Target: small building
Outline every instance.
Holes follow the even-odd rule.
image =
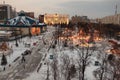
[[[5,24],[0,24],[0,27],[5,29],[5,27],[8,31],[12,31],[14,33],[13,36],[20,35],[37,35],[44,31],[45,29],[46,31],[46,24],[42,23],[39,23],[39,21],[33,18],[26,16],[26,15],[22,10],[21,12],[17,17],[10,19],[7,20]]]
[[[5,31],[1,30],[3,31],[0,30],[0,42],[3,41],[9,40],[7,39],[12,36],[12,32],[10,31]]]
[[[20,12],[24,12],[25,15],[32,18],[35,18],[34,13],[35,12],[27,12],[22,11],[18,12],[18,15],[22,13]]]
[[[90,22],[90,21],[87,16],[80,16],[74,15],[76,16],[72,16],[71,21],[74,25],[75,24],[82,22],[86,22],[84,23]]]
[[[44,15],[39,15],[39,22],[42,23],[44,22]]]
[[[0,31],[0,37],[5,36],[10,37],[12,33],[11,31]]]

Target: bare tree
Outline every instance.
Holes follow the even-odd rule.
[[[78,65],[78,67],[79,71],[78,69],[79,80],[85,80],[85,72],[86,68],[89,64],[91,62],[91,58],[90,58],[94,52],[95,50],[95,48],[90,48],[89,46],[87,47],[77,47],[77,49],[76,49],[78,52],[78,61],[77,59]]]
[[[59,78],[58,63],[57,54],[58,53],[54,53],[53,60],[51,64],[51,68],[53,76],[53,80],[58,80]]]
[[[94,72],[95,76],[97,80],[119,80],[120,79],[120,75],[119,77],[120,73],[120,59],[118,58],[113,59],[115,60],[111,59],[113,60],[108,60],[108,54],[104,53],[103,55],[102,53],[102,59],[100,67],[96,70]]]
[[[99,68],[97,68],[94,72],[95,76],[97,80],[107,80],[108,79],[107,76],[107,70],[108,66],[106,65],[108,65],[107,60],[107,54],[105,53],[100,52],[101,55],[98,56],[101,58],[100,64],[101,63]]]
[[[61,68],[61,76],[64,78],[61,80],[71,80],[70,73],[70,59],[68,55],[64,54],[61,56],[61,63],[62,61]]]
[[[99,62],[100,66],[100,67],[95,70],[94,73],[96,79],[99,80],[110,80],[110,75],[111,75],[109,70],[111,67],[109,63],[108,62],[108,54],[105,52],[106,50],[107,43],[106,45],[103,41],[102,44],[101,48],[99,48],[99,50],[97,52],[97,59],[98,59],[100,63]]]
[[[115,58],[109,61],[111,66],[110,68],[109,66],[109,71],[112,77],[111,76],[111,80],[120,80],[120,75],[119,77],[120,73],[120,58],[119,57],[115,57]]]
[[[46,80],[51,80],[49,79],[50,73],[49,62],[47,62],[47,75]]]

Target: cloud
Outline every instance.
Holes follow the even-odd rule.
[[[72,1],[65,3],[59,4],[59,6],[64,7],[62,8],[68,9],[68,10],[71,15],[76,15],[74,14],[81,15],[87,15],[91,18],[94,18],[101,17],[114,14],[115,10],[115,6],[117,3],[118,7],[118,12],[120,12],[119,10],[120,8],[119,4],[120,6],[120,1],[118,0],[111,0],[97,1],[94,0],[92,1],[85,0],[87,1]]]
[[[115,10],[115,6],[117,3],[118,7],[118,12],[120,12],[120,1],[118,0],[3,0],[0,2],[6,1],[6,3],[11,5],[16,8],[17,11],[23,10],[26,11],[34,11],[38,17],[39,14],[46,13],[57,13],[70,14],[70,16],[77,14],[80,15],[86,15],[92,18],[101,17],[108,15],[110,15],[114,14]]]

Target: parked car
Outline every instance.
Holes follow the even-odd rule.
[[[27,50],[25,51],[23,51],[25,52],[21,54],[24,56],[31,54],[32,51],[31,50]]]

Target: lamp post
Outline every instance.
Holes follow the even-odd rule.
[[[14,33],[16,43],[15,44],[17,48],[18,46],[17,37],[16,30]]]
[[[16,47],[18,47],[18,45],[17,38],[15,36],[16,40]]]
[[[32,34],[31,36],[31,26],[29,26],[29,36],[31,39]]]
[[[22,35],[23,37],[22,33],[22,29],[20,27],[20,32],[21,38],[20,36],[21,40],[22,42]]]

